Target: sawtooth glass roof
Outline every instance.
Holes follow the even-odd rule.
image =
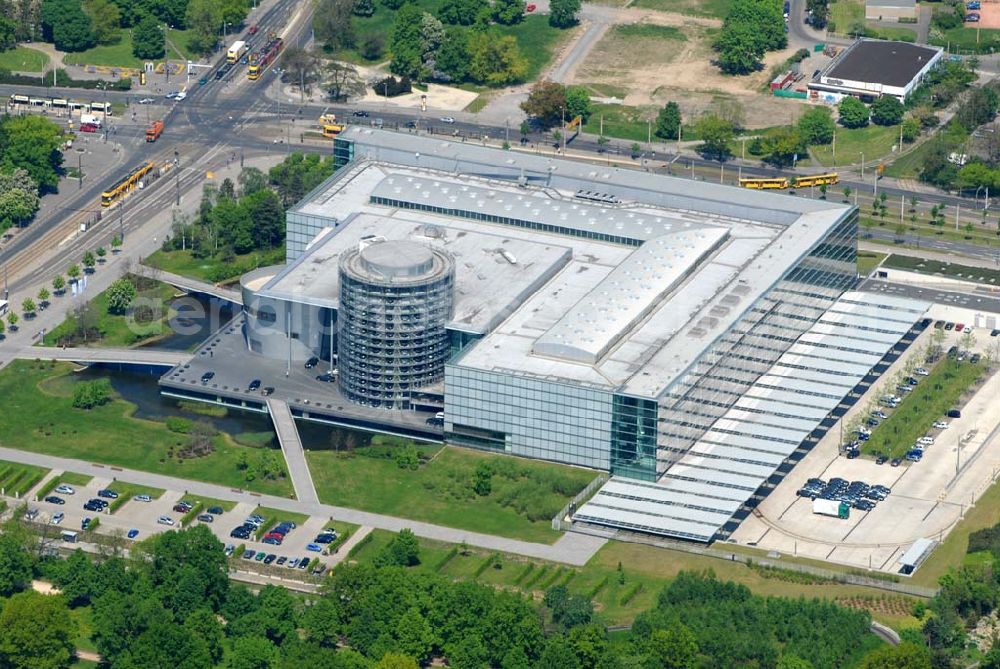
[[[882,359],[924,314],[929,304],[897,297],[883,304],[880,295],[849,291],[798,340],[815,343],[796,344],[800,353],[788,353],[754,383],[744,397],[715,422],[705,435],[680,456],[661,442],[661,451],[667,452],[669,461],[662,476],[655,484],[614,477],[592,499],[574,514],[574,520],[709,543],[744,503],[773,476],[787,457],[791,455],[839,402]],[[827,387],[821,379],[840,378],[835,396],[804,391]],[[861,362],[851,366],[849,376],[832,375],[832,367],[843,373],[846,366],[837,357],[847,355]],[[843,335],[834,337],[824,334],[834,324]],[[622,503],[622,499],[642,499],[644,504]],[[872,330],[890,334],[873,340]],[[807,386],[796,386],[795,380],[806,382]],[[852,318],[861,313],[864,319]],[[810,351],[823,354],[810,356]]]

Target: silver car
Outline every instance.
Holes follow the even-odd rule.
[[[174,526],[174,520],[167,516],[159,516],[156,523],[169,526]]]

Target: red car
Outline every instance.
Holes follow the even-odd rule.
[[[248,32],[251,36],[257,34],[258,30],[258,25],[254,25],[249,28]]]
[[[281,541],[285,538],[284,534],[276,532],[272,532],[265,535],[263,539],[275,539]]]
[[[86,123],[82,123],[79,128],[80,132],[91,133],[96,133],[99,127],[93,124]]]
[[[537,8],[535,4],[528,4],[526,7],[526,12],[529,13],[534,12]]]
[[[964,330],[965,326],[965,325],[961,323],[957,323],[955,327],[955,332],[960,332]]]

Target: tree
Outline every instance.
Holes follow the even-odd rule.
[[[92,595],[96,577],[96,569],[88,556],[82,550],[78,549],[59,565],[60,568],[56,576],[56,583],[71,607],[83,606],[89,603]]]
[[[829,108],[822,106],[811,107],[805,114],[800,117],[797,125],[800,136],[803,142],[808,145],[822,145],[832,143],[836,126]]]
[[[503,86],[523,80],[527,73],[528,63],[519,50],[516,39],[510,35],[501,35],[493,31],[475,33],[470,36],[468,44],[469,54],[469,64],[468,71],[470,78],[474,81],[492,86]]]
[[[14,311],[10,311],[7,317],[8,326],[11,332],[16,332],[18,328],[19,317],[17,315]]]
[[[431,626],[417,608],[411,607],[399,620],[396,626],[395,633],[399,649],[406,655],[414,658],[421,664],[426,663],[430,658],[436,638]]]
[[[695,124],[695,133],[703,140],[699,150],[702,154],[723,162],[730,154],[729,143],[735,135],[732,124],[714,115],[709,114],[701,117]]]
[[[58,275],[52,280],[53,289],[57,295],[61,295],[65,288],[66,283],[62,275]]]
[[[758,31],[753,25],[743,22],[733,22],[725,24],[715,47],[719,53],[718,64],[723,73],[735,75],[744,75],[757,71],[761,66],[765,49]]]
[[[93,381],[77,383],[74,387],[72,406],[80,409],[89,410],[99,406],[105,405],[111,401],[111,385],[107,378],[101,378]]]
[[[795,655],[789,654],[783,654],[780,658],[776,666],[776,669],[813,669],[813,665],[809,662]]]
[[[149,14],[144,14],[133,29],[133,41],[132,52],[136,57],[145,60],[152,60],[162,58],[165,54],[165,33],[155,17]]]
[[[356,16],[369,17],[373,15],[375,11],[374,0],[354,0],[353,12]]]
[[[414,566],[420,563],[419,552],[419,545],[415,536],[410,529],[402,529],[389,543],[376,558],[376,563],[381,566]]]
[[[21,169],[25,171],[32,181],[38,184],[41,193],[55,192],[58,186],[60,169],[62,164],[62,129],[49,119],[34,114],[15,117],[7,117],[0,120],[0,173]]]
[[[326,51],[333,52],[353,47],[355,43],[355,36],[352,19],[354,7],[354,0],[318,0],[313,16],[313,28],[316,40],[324,43]]]
[[[495,0],[493,4],[493,17],[496,22],[503,25],[513,25],[521,22],[524,16],[526,8],[526,4],[525,0]]]
[[[198,636],[190,633],[182,626],[167,619],[150,626],[137,637],[128,649],[128,660],[122,664],[127,667],[182,667],[186,669],[210,669],[213,665],[206,642]]]
[[[30,318],[34,316],[37,309],[35,302],[30,298],[25,298],[22,302],[22,311],[26,318]]]
[[[419,666],[415,659],[399,653],[386,653],[371,669],[419,669]]]
[[[230,669],[276,669],[279,657],[278,648],[265,638],[257,637],[241,637],[233,640],[226,666]]]
[[[859,128],[868,125],[870,114],[869,109],[859,99],[852,97],[845,97],[840,103],[838,107],[838,114],[840,124],[847,128]]]
[[[24,169],[16,168],[7,173],[0,173],[0,231],[15,226],[19,227],[32,218],[37,211],[40,203],[38,195],[38,185]]]
[[[656,120],[654,134],[663,139],[678,139],[682,122],[680,109],[676,102],[670,101],[659,112]]]
[[[39,302],[39,308],[44,309],[48,306],[50,297],[50,292],[43,286],[39,291],[37,295]]]
[[[76,282],[81,276],[81,271],[79,265],[73,263],[67,270],[67,274],[72,282]]]
[[[421,35],[421,79],[427,79],[436,77],[436,63],[437,53],[443,41],[445,34],[444,27],[440,20],[427,12],[423,12],[421,19],[420,31]]]
[[[335,101],[343,101],[351,97],[363,95],[366,87],[356,68],[352,64],[336,61],[329,61],[321,68],[325,79],[324,87],[330,100]]]
[[[581,669],[580,662],[566,638],[560,635],[558,635],[549,639],[541,656],[535,666],[536,669]]]
[[[84,255],[82,261],[85,268],[85,272],[91,273],[93,269],[96,264],[96,259],[93,252],[88,250]]]
[[[693,669],[697,666],[698,646],[694,635],[689,628],[676,620],[669,628],[654,630],[650,637],[650,647],[656,659],[656,666],[666,669]]]
[[[320,61],[316,53],[303,48],[293,46],[286,49],[282,59],[283,72],[282,80],[300,88],[302,94],[311,93],[313,83],[318,79]]]
[[[90,19],[96,41],[100,44],[110,44],[116,42],[119,38],[119,28],[121,21],[120,11],[116,5],[108,0],[86,0],[82,8]]]
[[[871,119],[875,124],[885,126],[890,126],[899,124],[902,120],[905,111],[902,103],[895,97],[891,95],[884,95],[875,100],[871,107]]]
[[[248,167],[243,169],[237,177],[237,181],[240,187],[240,193],[242,197],[248,196],[267,188],[267,179],[263,172],[258,168],[254,167]]]
[[[0,617],[0,666],[12,669],[52,669],[69,667],[75,651],[76,622],[70,616],[64,598],[27,591],[12,596],[4,605]]]
[[[186,25],[194,33],[188,43],[193,50],[203,55],[209,55],[217,43],[219,29],[223,22],[221,5],[215,0],[189,0],[185,14]]]
[[[882,646],[866,655],[858,665],[859,669],[931,669],[932,665],[929,653],[926,648],[921,647],[911,642],[903,642],[896,646]]]
[[[0,52],[12,49],[16,46],[17,38],[17,24],[12,20],[4,16],[0,16]]]
[[[225,648],[223,627],[215,613],[205,608],[200,608],[188,615],[185,621],[185,626],[193,633],[205,641],[210,655],[213,662],[217,663],[222,659]]]
[[[419,81],[423,73],[422,56],[424,48],[424,38],[422,32],[424,12],[415,4],[409,3],[404,5],[396,14],[389,40],[390,50],[393,56],[390,66],[390,71],[395,74],[408,77]]]
[[[478,496],[488,496],[492,490],[492,479],[493,473],[492,468],[487,461],[482,461],[477,466],[474,474],[473,489]]]
[[[459,82],[467,79],[469,66],[469,38],[468,31],[450,25],[445,31],[444,41],[438,51],[436,63],[437,71],[436,76],[444,81],[454,81]]]
[[[587,89],[581,86],[571,86],[566,89],[566,120],[569,121],[578,116],[582,117],[582,123],[586,123],[592,114],[592,107],[589,93]]]
[[[577,21],[577,14],[580,10],[581,6],[580,0],[552,0],[550,4],[549,25],[558,28],[567,28],[576,25]]]
[[[563,112],[567,106],[566,89],[562,84],[544,80],[535,84],[528,97],[520,106],[527,115],[534,118],[542,127],[549,128],[559,124],[563,116]]]
[[[437,17],[443,22],[448,24],[468,26],[474,24],[478,13],[487,5],[481,0],[445,0],[441,6]]]
[[[0,534],[0,596],[6,597],[21,590],[32,581],[32,563],[31,556],[24,546],[11,534]]]
[[[42,7],[43,32],[47,33],[57,50],[72,52],[82,51],[91,48],[96,42],[92,29],[91,19],[84,11],[79,0],[44,0]]]
[[[763,142],[766,154],[765,161],[778,167],[785,167],[794,166],[794,162],[799,154],[805,152],[804,144],[797,129],[789,127],[783,127],[768,135]]]
[[[136,297],[137,293],[134,283],[125,277],[117,280],[111,284],[106,293],[107,309],[109,314],[122,315],[127,314]]]
[[[5,333],[6,327],[3,322],[4,321],[0,320],[0,340],[3,340],[5,337]]]

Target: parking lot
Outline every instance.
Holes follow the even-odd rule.
[[[949,428],[930,431],[936,438],[919,462],[903,462],[898,468],[866,458],[849,459],[840,453],[841,425],[834,425],[816,446],[731,536],[732,541],[768,550],[892,572],[898,571],[897,560],[917,538],[944,539],[966,510],[1000,474],[1000,406],[994,401],[1000,390],[1000,374],[987,378],[977,393],[961,409],[961,418],[947,418]],[[814,514],[811,500],[797,494],[810,478],[830,479],[837,478],[890,488],[892,492],[871,511],[851,509],[849,520]],[[842,419],[846,426],[873,401],[889,393],[888,380],[905,367],[911,355],[921,364],[934,329],[929,327]],[[974,322],[967,310],[936,304],[927,314],[934,319],[969,323]],[[996,353],[1000,337],[990,337],[990,330],[976,329],[974,351]],[[963,334],[947,330],[943,349],[958,344]]]
[[[131,530],[138,530],[137,541],[157,533],[180,528],[180,522],[184,514],[173,510],[174,506],[186,498],[180,491],[166,491],[159,498],[146,502],[130,499],[113,514],[108,509],[98,512],[84,510],[83,506],[89,499],[98,498],[98,491],[109,487],[114,481],[110,478],[95,477],[86,485],[73,485],[74,494],[49,493],[66,501],[62,505],[42,500],[29,503],[29,508],[39,510],[37,522],[50,523],[55,514],[62,513],[65,518],[56,526],[60,530],[80,531],[84,518],[96,518],[100,520],[98,533],[111,535],[119,531],[123,537]],[[310,517],[288,533],[280,546],[264,544],[252,537],[245,540],[230,538],[230,532],[258,509],[253,504],[241,503],[220,515],[213,516],[213,522],[207,524],[194,519],[191,524],[206,524],[222,543],[236,547],[245,544],[246,549],[273,555],[289,560],[318,557],[323,564],[330,566],[335,562],[334,556],[307,550],[308,546],[324,528],[335,526],[326,518]],[[161,515],[173,519],[173,527],[156,522]],[[343,528],[343,523],[335,523],[336,527]]]

